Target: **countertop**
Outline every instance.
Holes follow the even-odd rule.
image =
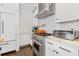
[[[0,36],[0,43],[2,43],[4,39],[4,38]]]
[[[68,43],[79,47],[79,39],[72,40],[68,40],[60,38],[53,36],[48,36],[47,38],[52,41],[57,40],[55,41],[60,41]]]

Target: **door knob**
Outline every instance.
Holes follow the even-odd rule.
[[[59,53],[57,52],[56,52],[57,54]]]
[[[53,50],[54,52],[56,51],[54,50]]]

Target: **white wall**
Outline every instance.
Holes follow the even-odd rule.
[[[47,25],[43,27],[39,27],[45,29],[48,33],[52,33],[53,30],[55,26],[55,15],[51,15],[53,16],[50,16],[44,19],[36,19],[36,21],[38,24],[36,25],[40,26],[45,23]]]
[[[51,25],[48,25],[48,27],[47,27],[51,31],[55,29],[55,30],[71,30],[73,28],[74,30],[78,30],[79,31],[79,21],[66,22],[66,23],[55,23],[55,17],[53,17],[53,20],[52,20],[53,22],[51,23],[51,21],[49,21],[49,24],[51,24]],[[52,19],[52,18],[49,18],[49,19]],[[51,27],[53,27],[51,28]],[[53,29],[51,30],[51,29]]]
[[[33,8],[33,4],[31,3],[22,3],[24,4],[20,4],[20,33],[27,33],[31,32],[32,20],[32,14],[33,16],[32,12]],[[27,24],[31,23],[30,24],[30,25]]]
[[[47,23],[46,30],[47,28],[47,32],[52,33],[53,29],[54,31],[55,23],[55,16],[53,15],[51,16],[47,18],[46,19]]]
[[[27,4],[22,3],[24,4],[20,4],[20,46],[26,45],[27,44],[31,42],[30,39],[32,27],[33,23],[32,25],[33,21],[33,19],[32,16],[33,18],[32,14],[33,16],[32,12],[33,8],[33,4],[31,3],[29,4],[25,3]],[[79,21],[75,21],[66,23],[59,24],[55,23],[55,16],[54,15],[49,17],[43,20],[46,22],[47,22],[47,26],[44,28],[46,28],[48,32],[52,32],[53,29],[69,29],[74,28],[75,30],[79,30]]]
[[[22,46],[26,45],[30,43],[31,43],[31,39],[30,41],[31,37],[32,31],[31,33],[33,24],[36,20],[34,22],[34,18],[32,18],[33,16],[32,9],[33,11],[33,4],[31,3],[29,4],[25,3],[27,4],[22,3],[24,4],[20,4],[20,23],[19,24],[20,28],[19,26],[20,32],[19,31],[20,37],[20,44],[18,45]],[[45,21],[42,22],[47,22],[47,26],[44,28],[46,28],[48,32],[52,32],[52,31],[54,27],[54,17],[56,16],[51,16],[49,17],[43,20]],[[40,22],[39,19],[38,20],[37,18],[38,22]]]
[[[19,26],[20,32],[19,31],[20,37],[20,46],[21,46],[31,43],[31,39],[30,41],[31,38],[30,38],[32,31],[32,25],[33,21],[32,16],[33,18],[32,14],[33,16],[32,12],[33,8],[33,4],[31,3],[22,3],[24,4],[20,4],[20,24],[19,22],[20,28]]]

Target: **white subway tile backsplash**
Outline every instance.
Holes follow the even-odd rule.
[[[79,21],[75,21],[73,22],[63,23],[57,24],[56,22],[55,26],[56,28],[63,29],[68,29],[69,30],[73,28],[74,30],[78,30],[79,32]],[[60,26],[57,26],[58,25]]]

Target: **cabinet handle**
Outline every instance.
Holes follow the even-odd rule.
[[[4,21],[2,21],[2,33],[4,33]]]
[[[59,53],[57,52],[56,52],[57,54]]]
[[[49,44],[54,45],[52,43],[48,42]]]
[[[2,50],[1,46],[0,49],[1,50]]]
[[[58,47],[61,49],[68,52],[72,52],[62,47]]]

